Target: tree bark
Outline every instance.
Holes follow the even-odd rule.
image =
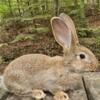
[[[21,16],[21,12],[20,5],[20,1],[18,0],[17,1],[18,6],[17,4],[18,7],[18,11],[20,16]]]
[[[12,1],[8,0],[8,4],[11,16],[13,16],[13,14],[11,2]]]
[[[55,2],[55,15],[59,15],[59,0],[54,0]]]
[[[27,4],[29,8],[29,13],[30,11],[31,16],[33,16],[32,6],[31,8],[30,5],[31,0],[27,0]]]

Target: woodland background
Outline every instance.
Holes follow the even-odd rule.
[[[100,0],[0,0],[0,71],[3,72],[3,70],[8,63],[17,57],[18,57],[25,54],[32,53],[41,53],[46,54],[51,56],[58,55],[62,55],[62,49],[56,42],[53,37],[50,24],[50,20],[52,16],[56,16],[63,12],[71,16],[75,23],[77,31],[81,44],[82,44],[89,48],[93,51],[100,61]]]

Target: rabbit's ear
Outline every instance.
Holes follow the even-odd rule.
[[[59,17],[64,21],[67,26],[71,31],[72,35],[72,44],[75,45],[79,44],[79,42],[77,34],[73,20],[67,15],[65,13],[61,13]]]
[[[70,49],[71,45],[71,32],[68,28],[67,26],[60,17],[53,17],[51,20],[51,25],[54,36],[57,42],[64,48]]]

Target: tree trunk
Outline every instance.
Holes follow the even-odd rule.
[[[97,0],[98,5],[100,2],[99,0]]]
[[[13,16],[13,14],[11,2],[12,1],[8,0],[8,4],[10,13],[11,16]]]
[[[23,1],[24,0],[20,0],[20,4],[21,10],[22,11],[21,14],[22,16],[24,12]]]
[[[59,15],[59,0],[54,0],[55,2],[55,15]]]
[[[31,8],[30,5],[31,0],[27,0],[27,4],[29,8],[29,13],[30,11],[31,16],[33,16],[32,6]]]
[[[74,0],[74,3],[77,9],[78,4],[78,0]]]
[[[20,1],[18,0],[17,1],[18,6],[17,4],[18,7],[18,11],[20,16],[21,16],[21,12],[20,5]]]
[[[45,0],[45,9],[47,12],[48,8],[48,2],[49,1]]]

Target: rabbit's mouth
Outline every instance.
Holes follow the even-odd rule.
[[[100,72],[99,70],[94,70],[96,71],[90,70],[79,70],[73,69],[69,69],[69,72],[76,73],[89,73],[96,72]]]

